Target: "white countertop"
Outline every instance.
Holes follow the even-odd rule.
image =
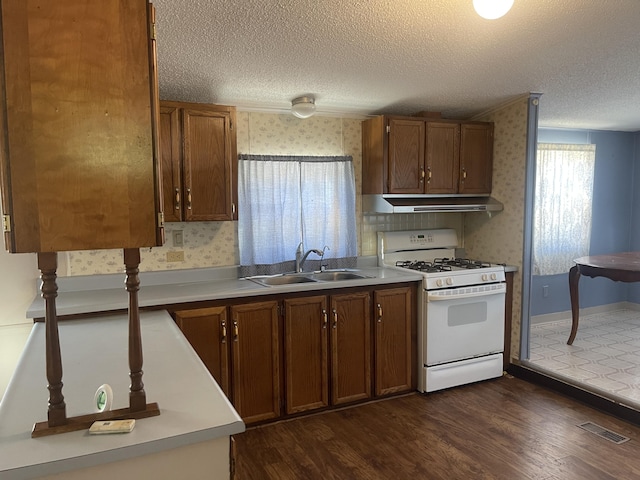
[[[422,274],[391,268],[382,268],[374,266],[363,266],[357,271],[371,278],[333,282],[315,282],[276,286],[264,286],[247,279],[237,278],[237,267],[216,268],[140,273],[139,307],[144,307],[192,302],[257,296],[304,291],[315,291],[358,286],[380,285],[411,281],[422,281]],[[58,278],[58,296],[56,300],[56,309],[58,316],[118,310],[125,310],[128,305],[128,295],[124,287],[125,274],[119,274],[65,277]],[[38,295],[27,311],[26,318],[41,318],[45,316],[44,300]]]
[[[166,312],[142,312],[141,317],[144,381],[147,403],[157,402],[161,412],[160,416],[137,420],[135,429],[128,434],[90,436],[86,430],[31,439],[33,423],[46,421],[48,396],[45,363],[45,323],[35,324],[0,406],[0,479],[23,479],[72,470],[180,447],[242,432],[246,429],[241,419],[170,317]],[[60,322],[59,329],[63,369],[63,387],[68,417],[92,413],[95,391],[101,384],[108,383],[114,390],[113,409],[128,407],[129,374],[128,357],[128,315],[117,315]]]

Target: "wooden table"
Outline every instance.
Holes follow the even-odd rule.
[[[640,281],[640,252],[625,252],[613,254],[581,257],[573,261],[577,264],[571,268],[569,274],[569,281],[572,315],[572,326],[570,335],[567,344],[572,345],[577,332],[579,321],[579,303],[578,284],[581,275],[592,277],[605,277],[615,281],[628,282],[636,282]]]

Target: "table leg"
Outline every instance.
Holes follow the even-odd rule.
[[[571,346],[577,333],[579,322],[579,298],[578,287],[580,276],[580,271],[577,266],[573,266],[570,270],[569,275],[569,287],[571,303],[572,317],[572,323],[571,332],[567,344]]]

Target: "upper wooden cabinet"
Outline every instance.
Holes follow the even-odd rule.
[[[379,116],[364,121],[362,126],[363,146],[363,194],[487,194],[491,192],[493,153],[493,124],[482,122],[461,122],[449,120],[436,120],[412,117]]]
[[[236,107],[226,106],[162,101],[160,109],[160,151],[163,173],[163,192],[165,208],[165,221],[175,222],[184,221],[211,221],[232,220],[237,218],[237,148],[235,128]]]
[[[153,10],[147,0],[110,0],[97,4],[88,0],[58,0],[54,2],[27,0],[3,0],[0,5],[2,15],[0,57],[0,124],[3,134],[0,140],[0,169],[5,247],[12,252],[50,252],[91,249],[148,247],[162,244],[162,226],[157,157],[157,86],[153,32]]]

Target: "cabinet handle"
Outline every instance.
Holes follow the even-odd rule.
[[[380,303],[377,304],[378,314],[378,318],[377,322],[380,323],[382,322],[383,311]]]
[[[235,215],[236,213],[236,204],[234,203],[232,203],[232,214]]]
[[[432,174],[431,169],[429,166],[427,169],[428,173],[427,178],[427,183],[429,183],[432,177]]]
[[[328,322],[328,317],[326,309],[322,309],[323,323],[323,324],[322,328],[325,329],[327,328]]]
[[[190,211],[192,208],[192,204],[191,189],[189,188],[187,188],[187,207]]]
[[[175,190],[175,208],[176,210],[180,210],[180,192],[179,188],[176,187]]]
[[[424,179],[425,177],[425,171],[423,167],[421,167],[420,179],[421,183]]]
[[[332,310],[333,316],[333,322],[332,327],[333,329],[337,329],[338,315],[336,309],[334,309]]]
[[[236,342],[238,341],[239,333],[238,325],[237,321],[233,321],[233,332],[234,338],[233,336],[233,341]]]
[[[221,343],[226,343],[226,338],[227,334],[226,323],[227,322],[223,321],[221,323],[222,332]]]
[[[462,176],[463,180],[467,178],[467,174],[466,169],[463,168],[462,172]]]

